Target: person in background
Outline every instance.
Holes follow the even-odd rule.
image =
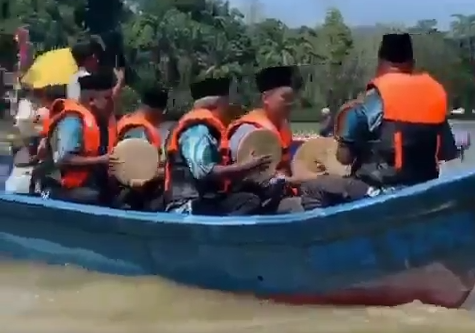
[[[78,67],[78,71],[72,76],[69,83],[67,87],[67,98],[78,101],[81,95],[81,88],[79,82],[79,78],[89,75],[94,72],[98,69],[98,53],[97,43],[91,40],[92,41],[82,41],[77,43],[71,47],[72,56]]]
[[[229,117],[229,96],[230,78],[210,78],[191,84],[191,94],[195,102],[192,110],[182,117],[170,135],[170,139],[167,148],[167,159],[165,171],[165,196],[166,210],[170,212],[205,215],[227,216],[250,215],[259,213],[261,209],[261,200],[257,195],[247,192],[234,192],[231,183],[242,178],[252,172],[268,167],[271,162],[270,156],[259,157],[243,164],[230,164],[225,122]]]
[[[117,136],[115,119],[111,120],[111,114],[106,110],[107,102],[111,95],[115,83],[115,79],[112,71],[104,71],[81,77],[78,81],[81,87],[81,93],[79,102],[67,99],[63,102],[63,109],[52,121],[48,129],[47,142],[49,150],[49,158],[53,163],[53,169],[45,177],[42,188],[42,195],[51,198],[80,203],[91,204],[110,205],[113,198],[109,186],[108,165],[112,162],[110,154],[116,143]]]
[[[162,148],[166,137],[162,137],[160,128],[163,120],[163,115],[167,106],[168,98],[168,90],[158,86],[153,86],[144,91],[141,98],[142,105],[137,110],[130,114],[124,116],[118,123],[118,141],[126,139],[136,138],[146,140],[156,148],[160,156],[162,155]],[[157,165],[157,173],[156,178],[145,183],[139,180],[133,181],[128,188],[121,191],[120,198],[120,202],[132,209],[137,210],[159,211],[164,209],[163,204],[163,190],[164,170],[163,165]]]
[[[100,54],[104,51],[104,46],[92,39],[88,41],[82,41],[77,43],[71,47],[72,56],[78,67],[78,71],[72,76],[67,88],[67,98],[69,99],[78,100],[80,96],[80,86],[78,82],[79,78],[89,75],[99,70],[100,66],[99,61]],[[118,99],[122,90],[125,85],[125,77],[123,68],[115,68],[114,71],[116,82],[112,90],[111,96],[108,101],[108,106],[111,110],[109,111],[113,113],[113,107],[114,101]]]
[[[321,118],[319,132],[320,136],[327,137],[332,135],[333,133],[333,126],[334,128],[333,120],[333,116],[330,111],[330,109],[326,107],[321,110],[322,120]]]
[[[402,187],[413,185],[437,178],[439,174],[439,161],[443,160],[447,161],[457,157],[457,151],[452,133],[447,121],[447,94],[443,86],[427,73],[415,73],[412,42],[409,34],[389,34],[384,36],[378,52],[378,64],[376,76],[368,85],[366,93],[361,102],[340,110],[335,119],[335,138],[339,142],[336,156],[340,163],[351,166],[351,175],[347,177],[328,175],[318,177],[310,195],[306,196],[303,204],[309,207],[324,207],[374,196]]]
[[[30,146],[30,153],[34,161],[38,162],[41,158],[41,155],[44,151],[45,138],[47,134],[49,125],[55,114],[60,111],[62,102],[66,97],[66,89],[65,85],[50,85],[41,89],[41,90],[38,94],[38,98],[40,107],[37,109],[33,119],[33,122],[38,131],[38,136],[33,137]]]
[[[47,155],[47,148],[46,146],[47,136],[50,124],[55,115],[62,111],[65,97],[66,97],[66,85],[50,85],[41,89],[41,90],[38,94],[39,105],[41,106],[37,111],[33,121],[39,135],[32,137],[28,148],[30,157],[27,165],[22,166],[33,166],[31,173],[29,192],[31,194],[35,194],[41,187],[41,177],[44,159]]]
[[[24,89],[23,94],[19,103],[18,110],[15,119],[15,127],[19,129],[22,144],[18,146],[19,140],[13,152],[18,157],[17,152],[22,151],[21,158],[15,158],[17,166],[25,166],[35,164],[38,160],[37,155],[41,140],[45,133],[44,123],[48,123],[49,109],[53,101],[57,98],[64,98],[65,94],[65,86],[46,86],[46,87],[34,89]]]
[[[35,102],[35,94],[33,90],[28,87],[23,87],[19,93],[19,99],[17,107],[17,111],[14,118],[14,126],[18,128],[21,122],[26,120],[30,120],[35,119],[37,106]]]

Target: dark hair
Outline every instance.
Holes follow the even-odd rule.
[[[49,101],[53,101],[57,99],[61,99],[66,98],[66,85],[51,85],[44,88],[44,98],[45,98]]]
[[[78,67],[82,67],[88,58],[92,57],[96,52],[96,48],[94,44],[93,43],[89,41],[90,42],[79,42],[74,45],[71,49],[71,52],[74,59]]]

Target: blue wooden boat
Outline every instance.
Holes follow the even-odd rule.
[[[184,216],[176,214],[123,211],[5,193],[0,193],[0,254],[8,257],[58,264],[73,264],[92,270],[124,275],[157,275],[188,285],[237,293],[253,294],[258,297],[293,303],[393,305],[417,300],[449,307],[458,307],[463,305],[475,283],[475,259],[471,258],[475,250],[475,208],[473,192],[475,185],[475,171],[467,171],[385,195],[335,207],[290,215],[271,216],[229,217]]]

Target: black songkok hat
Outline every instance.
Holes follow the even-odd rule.
[[[192,99],[197,100],[209,96],[228,96],[231,82],[231,79],[228,77],[221,78],[209,78],[193,83],[190,87]]]
[[[53,101],[57,99],[62,99],[66,98],[66,92],[67,88],[66,85],[49,85],[44,88],[43,87],[44,92],[44,96],[49,100]]]
[[[294,77],[297,71],[296,66],[280,66],[276,67],[272,67],[266,68],[258,72],[255,77],[256,83],[258,90],[262,93],[276,88],[283,87],[292,87],[296,88],[294,83]]]
[[[168,99],[168,90],[160,86],[154,86],[148,88],[143,91],[141,98],[142,103],[152,108],[161,109],[165,109],[167,105]]]
[[[382,41],[379,48],[378,55],[379,59],[385,60],[394,63],[402,63],[407,62],[413,60],[413,49],[411,36],[407,33],[402,34],[389,34],[383,35]]]
[[[114,73],[111,71],[100,71],[102,72],[95,73],[88,75],[79,78],[78,81],[82,90],[91,90],[102,91],[111,89],[115,86],[116,80]]]

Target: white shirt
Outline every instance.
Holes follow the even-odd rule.
[[[17,123],[22,120],[24,120],[33,119],[36,115],[33,104],[30,99],[25,98],[23,98],[19,100],[18,105],[18,110],[15,116],[16,123]]]
[[[39,133],[40,127],[37,126],[39,125],[41,126],[41,120],[50,113],[47,108],[42,107],[38,108],[30,99],[26,98],[22,98],[18,104],[18,109],[17,113],[15,117],[15,127],[19,129],[20,134],[24,137],[36,136]]]
[[[67,98],[70,99],[79,100],[81,89],[80,90],[80,85],[78,81],[79,78],[90,75],[90,74],[85,68],[81,67],[80,67],[78,71],[74,74],[73,74],[69,83],[67,87]]]

